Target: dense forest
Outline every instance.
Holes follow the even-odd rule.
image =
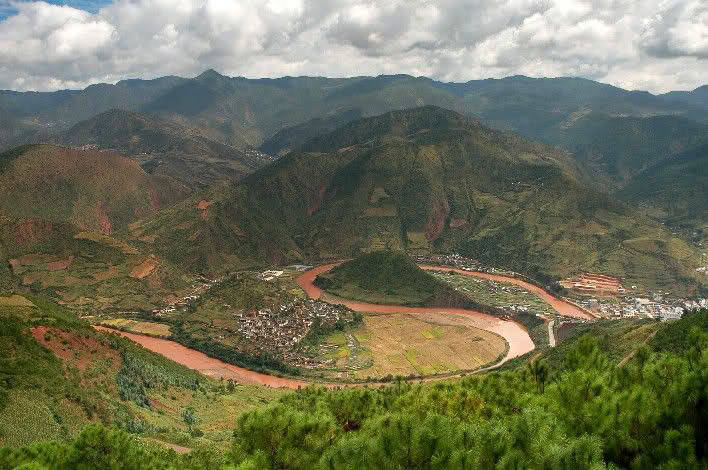
[[[284,396],[278,403],[243,414],[238,423],[230,452],[202,448],[183,455],[144,443],[126,432],[92,424],[73,442],[44,443],[25,448],[0,450],[0,469],[116,469],[220,468],[243,469],[357,469],[366,468],[411,469],[563,468],[567,469],[614,468],[707,468],[708,456],[708,332],[705,328],[708,310],[684,314],[684,318],[663,329],[661,334],[637,351],[632,361],[618,368],[598,347],[597,339],[587,335],[578,338],[560,370],[553,372],[542,359],[521,369],[432,384],[412,384],[398,382],[386,387],[337,390],[310,387]]]

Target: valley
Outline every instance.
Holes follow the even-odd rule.
[[[706,171],[708,111],[701,91],[653,96],[579,78],[534,79],[521,76],[455,83],[405,75],[342,78],[304,77],[257,79],[230,77],[209,70],[193,78],[170,77],[124,81],[53,93],[0,92],[0,360],[0,468],[13,469],[28,462],[48,468],[73,468],[99,447],[118,469],[128,455],[138,468],[381,468],[489,468],[695,468],[706,461],[704,422],[708,287]],[[421,457],[414,465],[402,449]],[[47,463],[46,454],[70,463]]]

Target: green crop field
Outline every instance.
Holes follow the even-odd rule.
[[[519,306],[526,307],[530,312],[553,315],[557,312],[535,294],[516,285],[452,273],[433,272],[433,274],[437,279],[449,283],[460,293],[481,304],[511,311],[508,307],[513,306]]]

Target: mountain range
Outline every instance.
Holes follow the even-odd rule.
[[[678,286],[694,292],[707,282],[694,271],[701,266],[700,248],[708,239],[705,157],[708,153],[708,104],[706,88],[658,95],[626,90],[580,78],[537,79],[520,76],[452,84],[406,75],[343,78],[303,77],[252,79],[224,76],[210,69],[195,78],[165,77],[152,80],[132,80],[48,93],[0,91],[0,149],[14,147],[0,158],[5,257],[46,251],[55,245],[31,244],[21,249],[9,234],[24,224],[64,226],[68,237],[83,231],[96,231],[131,242],[142,256],[158,256],[171,272],[212,273],[247,265],[345,257],[377,248],[401,248],[413,254],[456,252],[533,275],[561,277],[583,270],[609,272],[649,286]]]

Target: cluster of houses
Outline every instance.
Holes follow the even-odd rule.
[[[297,367],[310,368],[316,368],[322,365],[321,361],[310,357],[297,347],[298,343],[309,334],[314,327],[327,328],[333,328],[338,322],[349,323],[354,321],[353,311],[340,305],[332,305],[318,300],[294,298],[276,308],[262,308],[251,311],[234,311],[233,315],[237,318],[236,328],[239,335],[247,339],[256,351],[271,354],[275,353],[280,356],[288,363]]]
[[[217,279],[200,278],[199,281],[191,285],[186,294],[181,297],[174,299],[166,306],[160,309],[154,309],[152,312],[153,316],[158,318],[168,316],[185,309],[191,304],[200,298],[205,293],[214,286],[224,281],[227,276],[223,276]]]
[[[415,259],[418,264],[422,264],[442,266],[452,267],[468,271],[483,272],[493,274],[501,274],[513,277],[519,277],[520,274],[512,271],[500,269],[490,266],[484,265],[476,260],[462,256],[458,254],[440,254],[436,255],[417,256]]]
[[[660,294],[654,294],[649,297],[631,297],[602,300],[595,298],[584,299],[578,303],[606,318],[628,318],[635,317],[655,319],[666,321],[680,319],[684,311],[702,308],[708,308],[708,299],[687,300],[676,298],[665,297]]]

